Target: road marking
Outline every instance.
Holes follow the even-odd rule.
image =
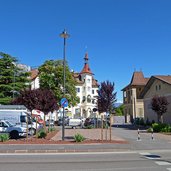
[[[160,161],[156,161],[155,163],[162,166],[171,165],[171,163],[170,162]]]
[[[80,155],[95,154],[136,154],[136,152],[130,151],[124,151],[126,152],[121,151],[119,152],[73,152],[73,153],[71,152],[67,153],[69,152],[60,153],[56,152],[58,153],[47,153],[49,152],[42,153],[36,152],[38,153],[14,153],[16,152],[12,153],[0,153],[0,156],[5,156],[6,154],[6,156],[10,155],[8,156],[13,155],[68,155],[66,156],[71,155]]]
[[[141,153],[138,154],[145,156],[143,155],[150,155],[150,153],[146,152],[143,152]]]
[[[167,168],[167,170],[171,171],[171,168]]]

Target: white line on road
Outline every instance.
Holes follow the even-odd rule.
[[[164,166],[171,165],[171,163],[170,162],[160,161],[156,161],[155,163],[159,165]]]
[[[138,152],[130,151],[123,151],[119,152],[82,152],[68,153],[0,153],[0,156],[9,155],[15,155],[13,156],[18,155],[79,155],[84,154],[82,155],[87,154],[135,154]]]

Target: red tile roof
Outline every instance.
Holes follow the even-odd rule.
[[[93,74],[91,71],[91,70],[88,63],[88,53],[86,53],[84,59],[85,59],[85,63],[83,68],[81,72],[82,75],[84,73]]]
[[[141,71],[139,72],[134,72],[131,80],[130,85],[146,85],[146,84],[148,80],[148,78],[145,78],[142,72]]]
[[[154,77],[160,80],[169,84],[171,84],[171,75],[166,75],[168,76],[164,75],[155,75]]]
[[[38,69],[32,69],[31,72],[31,80],[34,80],[38,75]]]

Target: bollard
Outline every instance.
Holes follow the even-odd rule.
[[[154,140],[153,131],[153,127],[151,130],[151,140]]]
[[[138,128],[138,132],[137,130],[138,134],[137,141],[141,141],[139,130]]]

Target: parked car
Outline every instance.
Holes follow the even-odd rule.
[[[26,128],[18,125],[14,125],[8,121],[6,120],[0,120],[0,133],[7,133],[11,136],[9,137],[13,139],[18,139],[20,137],[26,137],[27,133],[27,132]]]
[[[84,121],[84,126],[87,127],[88,126],[92,126],[98,128],[96,127],[101,127],[102,126],[102,122],[100,118],[86,118],[85,123]],[[105,127],[106,123],[106,120],[103,120],[103,124]],[[110,126],[110,123],[107,119],[107,126]]]
[[[55,124],[54,120],[52,119],[48,120],[50,119],[46,120],[46,126],[54,126]]]
[[[64,123],[65,126],[69,124],[69,119],[70,118],[66,117],[65,116]],[[59,118],[58,121],[58,126],[62,126],[63,120],[63,118]]]

